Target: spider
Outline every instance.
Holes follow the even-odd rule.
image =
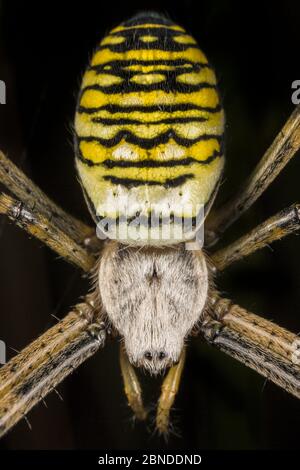
[[[184,30],[161,16],[148,13],[136,17],[116,28],[101,42],[84,77],[77,108],[75,132],[76,166],[87,203],[94,219],[109,238],[101,242],[93,229],[69,215],[54,203],[0,151],[0,181],[13,196],[3,191],[0,195],[0,213],[40,240],[65,259],[92,275],[92,291],[60,321],[0,369],[0,434],[4,435],[59,383],[83,362],[104,346],[108,337],[121,337],[120,361],[125,391],[129,405],[138,419],[145,420],[147,416],[135,367],[143,367],[152,374],[165,373],[157,408],[156,427],[161,434],[168,433],[170,412],[178,390],[185,361],[186,342],[190,334],[198,335],[217,348],[235,358],[295,396],[300,398],[300,341],[296,335],[236,305],[218,293],[213,282],[216,273],[224,270],[234,262],[299,229],[299,205],[295,204],[272,217],[225,248],[215,250],[214,246],[229,226],[251,207],[295,154],[300,147],[300,106],[296,108],[238,194],[218,209],[210,211],[222,173],[224,159],[221,141],[223,130],[223,112],[216,95],[215,76],[205,57],[193,40]],[[171,227],[175,232],[177,210],[182,197],[188,195],[205,205],[205,250],[185,250],[185,242],[194,239],[203,223],[195,224],[195,213],[191,217],[192,223],[176,244],[172,235],[159,244],[157,237],[143,239],[149,233],[148,200],[166,198],[172,209]],[[119,229],[128,223],[112,211],[116,195],[129,200],[129,211],[135,202],[139,214],[146,218],[146,227],[133,242],[112,236],[110,224],[106,230],[102,223],[107,211]],[[155,235],[160,235],[164,222],[161,218],[154,227]],[[165,101],[157,103],[165,94],[173,99],[172,106]],[[153,125],[168,131],[151,134]],[[205,155],[196,153],[200,141]],[[128,93],[138,94],[129,101],[125,99]],[[142,123],[136,116],[145,113]],[[185,147],[189,149],[189,158],[184,152]],[[138,99],[144,93],[145,103]],[[138,55],[144,50],[146,58]],[[138,234],[135,224],[132,233]],[[201,103],[202,92],[206,104]],[[162,30],[164,41],[159,41]]]

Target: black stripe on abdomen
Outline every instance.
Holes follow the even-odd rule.
[[[127,130],[122,130],[117,133],[113,138],[109,139],[105,139],[97,137],[91,136],[84,137],[76,136],[80,141],[93,142],[97,142],[104,147],[109,148],[114,146],[121,142],[122,138],[128,143],[136,145],[144,149],[150,149],[154,148],[160,144],[164,144],[172,139],[178,144],[185,147],[189,147],[196,143],[200,141],[205,141],[215,139],[220,143],[223,136],[218,134],[203,134],[198,137],[189,139],[178,136],[172,129],[160,134],[153,138],[142,138],[135,135],[131,132]]]
[[[181,159],[159,160],[147,159],[134,161],[122,160],[117,160],[107,159],[102,162],[93,162],[92,160],[85,158],[78,147],[77,157],[84,163],[91,167],[96,166],[103,166],[109,169],[118,168],[167,168],[171,167],[172,168],[180,166],[189,166],[193,164],[208,165],[217,158],[222,157],[223,153],[215,150],[212,155],[211,155],[204,160],[198,160],[192,157],[188,157]]]
[[[109,104],[102,106],[92,108],[88,108],[83,106],[79,106],[77,110],[78,113],[84,113],[91,114],[102,111],[107,111],[112,114],[119,113],[124,113],[129,114],[136,111],[138,112],[149,113],[159,112],[170,113],[180,111],[185,111],[196,110],[205,112],[216,113],[222,111],[222,107],[219,103],[216,107],[207,107],[203,106],[195,105],[191,103],[183,103],[171,105],[161,103],[161,105],[131,105],[125,106],[113,104]]]
[[[208,121],[208,117],[184,117],[166,118],[155,121],[143,121],[135,119],[125,118],[114,119],[98,117],[95,117],[90,120],[95,123],[100,123],[106,125],[124,125],[128,124],[143,125],[176,124],[196,122],[204,122]]]
[[[194,176],[192,173],[188,173],[175,178],[167,178],[165,181],[161,182],[154,180],[143,180],[127,178],[122,178],[116,177],[112,175],[107,175],[103,176],[103,179],[111,182],[112,184],[125,186],[127,189],[144,185],[153,186],[162,186],[166,188],[172,188],[177,187],[183,184],[188,180],[194,178]]]

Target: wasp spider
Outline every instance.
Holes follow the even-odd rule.
[[[121,337],[120,360],[125,392],[130,406],[138,419],[147,419],[141,390],[134,366],[143,368],[154,374],[166,372],[157,409],[156,425],[161,434],[168,431],[170,411],[178,389],[185,359],[186,342],[189,335],[196,334],[296,396],[300,398],[299,342],[296,335],[222,298],[214,287],[214,275],[234,262],[299,228],[299,205],[294,205],[269,219],[227,247],[217,251],[213,247],[225,230],[255,202],[298,150],[300,143],[300,109],[296,109],[237,195],[219,209],[210,211],[223,172],[224,162],[223,142],[224,114],[217,89],[214,71],[195,41],[183,28],[156,14],[146,13],[137,16],[115,28],[99,44],[84,75],[75,116],[75,142],[76,168],[91,215],[106,239],[101,241],[94,234],[94,229],[73,218],[58,207],[0,152],[0,181],[13,195],[0,193],[0,212],[43,242],[64,258],[92,275],[92,292],[60,321],[6,364],[0,371],[0,433],[4,434],[63,379],[104,345],[108,336]],[[196,250],[187,249],[204,225],[197,218],[197,207],[202,207],[205,220],[205,251],[196,243]],[[178,238],[178,229],[182,229],[182,216],[190,222]],[[162,236],[166,227],[170,230],[168,237]],[[138,214],[139,224],[132,224]],[[163,209],[157,219],[157,208]]]

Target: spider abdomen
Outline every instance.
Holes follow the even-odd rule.
[[[181,223],[181,217],[195,218],[201,205],[205,206],[209,203],[221,174],[224,162],[222,147],[224,117],[217,90],[215,74],[196,42],[185,30],[159,15],[144,13],[112,30],[100,43],[84,76],[76,116],[76,159],[78,172],[91,210],[97,221],[105,219],[127,227],[137,215],[140,219],[139,241],[160,244],[159,232],[170,215],[172,226]],[[108,237],[121,239],[120,232],[113,234],[108,229]],[[158,222],[149,229],[153,214],[158,216]],[[181,240],[189,237],[183,234]]]

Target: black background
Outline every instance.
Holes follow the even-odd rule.
[[[72,123],[76,98],[82,74],[95,45],[110,28],[142,9],[160,10],[183,25],[194,35],[216,69],[227,118],[226,134],[227,160],[226,173],[217,204],[236,190],[258,161],[293,109],[291,83],[300,78],[299,51],[300,3],[295,1],[275,2],[194,1],[170,2],[141,1],[117,3],[113,1],[81,2],[21,2],[0,0],[0,78],[7,83],[7,104],[0,107],[0,146],[44,191],[69,212],[91,223],[74,170],[72,143]],[[59,387],[63,402],[53,393],[46,400],[48,409],[42,403],[29,414],[31,432],[23,419],[1,442],[2,449],[114,448],[213,449],[297,448],[299,441],[300,404],[297,400],[236,362],[195,339],[190,344],[187,364],[172,420],[179,436],[172,434],[167,443],[155,435],[153,423],[134,425],[123,394],[118,361],[118,344],[112,343],[85,364]],[[87,289],[88,284],[80,272],[3,219],[0,224],[0,336],[7,344],[9,358],[15,354],[11,348],[19,350],[54,323],[51,313],[62,317]],[[219,288],[237,302],[295,332],[299,331],[300,294],[299,239],[295,235],[235,265],[217,280]],[[269,216],[299,199],[299,153],[251,210],[229,230],[224,242],[232,240]],[[154,406],[159,390],[159,380],[152,381],[142,375],[147,400],[154,416]]]

